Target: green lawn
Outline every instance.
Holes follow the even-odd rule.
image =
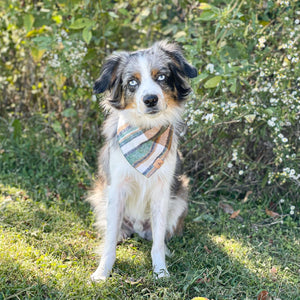
[[[201,296],[211,299],[256,299],[261,290],[267,290],[273,299],[300,299],[299,282],[299,213],[296,206],[295,215],[289,216],[289,201],[279,205],[275,195],[271,199],[263,195],[250,195],[248,201],[244,203],[233,195],[218,195],[192,194],[189,213],[183,237],[175,237],[168,245],[173,257],[167,258],[171,278],[162,280],[154,280],[151,271],[151,243],[135,237],[118,246],[117,257],[112,276],[104,283],[94,284],[89,281],[90,276],[97,266],[98,259],[94,251],[99,242],[99,237],[93,226],[93,215],[84,199],[95,171],[95,156],[97,145],[92,149],[93,140],[83,141],[82,150],[75,150],[72,143],[59,137],[44,124],[35,120],[34,124],[26,125],[18,136],[13,135],[1,122],[0,127],[0,285],[0,299],[182,299],[190,299]],[[240,218],[230,219],[230,215],[218,207],[220,200],[229,204],[236,210],[240,209]],[[279,218],[274,219],[266,214],[265,207],[270,208],[270,201],[278,205],[271,209],[279,214]]]

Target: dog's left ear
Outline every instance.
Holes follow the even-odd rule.
[[[158,47],[162,49],[172,60],[176,66],[180,71],[184,73],[184,75],[190,78],[192,78],[197,77],[198,73],[197,69],[187,62],[187,61],[184,57],[180,48],[177,44],[173,43],[169,43],[166,41],[162,41],[158,43]]]

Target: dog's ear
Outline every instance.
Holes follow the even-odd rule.
[[[115,84],[118,80],[118,70],[122,62],[128,56],[128,52],[117,52],[108,57],[105,61],[100,72],[100,77],[96,80],[94,84],[93,91],[96,94],[102,93],[106,91],[107,90],[111,90]]]
[[[173,43],[169,43],[166,41],[162,41],[158,43],[158,47],[162,49],[171,59],[176,66],[176,69],[181,71],[184,75],[190,78],[195,78],[198,74],[198,73],[197,69],[187,62],[187,61],[184,57],[180,48],[177,44]]]
[[[177,99],[180,101],[185,100],[190,93],[191,92],[191,88],[187,78],[193,78],[197,76],[197,69],[188,63],[184,57],[180,48],[177,44],[171,43],[165,42],[167,41],[163,41],[156,44],[168,57],[170,61],[169,63],[169,67],[171,71],[171,81],[174,85],[174,86],[177,91]]]

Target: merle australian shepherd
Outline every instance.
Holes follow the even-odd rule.
[[[191,90],[188,79],[197,76],[197,70],[186,61],[178,45],[162,41],[155,44],[150,48],[133,52],[117,52],[108,57],[104,63],[99,77],[96,81],[94,87],[94,93],[105,93],[102,103],[104,107],[109,113],[104,125],[103,132],[106,142],[99,155],[99,174],[93,190],[88,200],[94,208],[98,226],[104,234],[100,264],[92,276],[93,281],[104,280],[109,276],[116,258],[116,247],[118,242],[136,233],[146,239],[153,241],[151,253],[154,275],[160,277],[169,276],[165,260],[166,249],[165,242],[175,234],[181,233],[184,219],[187,213],[188,180],[182,173],[180,156],[177,150],[178,140],[182,127],[182,115],[185,101]]]

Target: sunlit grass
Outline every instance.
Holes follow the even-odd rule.
[[[275,260],[268,252],[262,252],[258,244],[258,247],[251,246],[237,240],[231,238],[229,239],[223,235],[217,236],[211,236],[212,241],[225,253],[234,261],[236,261],[242,265],[254,274],[263,278],[267,278],[276,281],[278,280],[287,282],[293,278],[293,276],[295,280],[295,274],[291,273],[288,268],[283,268],[280,263],[281,262]]]

